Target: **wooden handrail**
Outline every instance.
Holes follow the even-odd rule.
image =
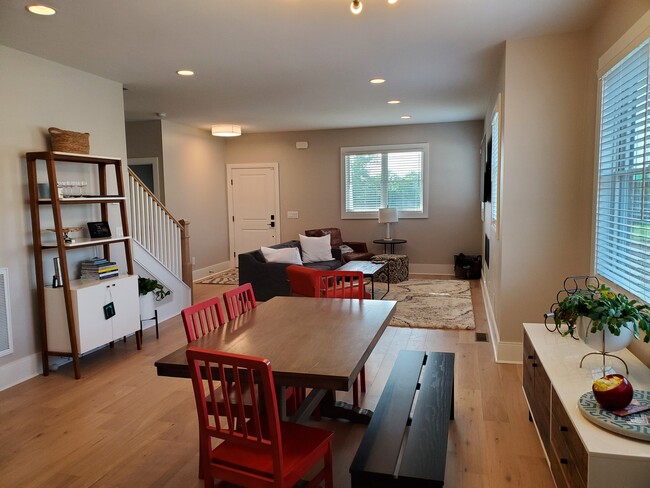
[[[131,168],[128,168],[129,176],[133,178],[150,198],[156,202],[156,203],[167,216],[171,220],[174,222],[179,229],[183,229],[183,225],[167,210],[165,206],[151,190],[147,186],[137,175]]]

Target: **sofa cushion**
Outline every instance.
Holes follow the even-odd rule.
[[[267,262],[282,263],[301,265],[302,262],[299,249],[296,247],[288,247],[277,249],[261,246],[261,252]]]
[[[309,237],[299,234],[300,244],[302,251],[302,259],[304,263],[313,263],[333,260],[330,243],[330,236],[326,235],[321,237]]]

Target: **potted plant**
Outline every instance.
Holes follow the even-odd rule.
[[[633,338],[640,339],[640,330],[645,332],[644,342],[650,342],[650,308],[646,305],[632,299],[621,293],[615,293],[607,286],[603,284],[599,286],[590,285],[583,289],[578,289],[571,291],[562,299],[557,301],[552,308],[551,313],[545,315],[553,318],[557,331],[564,336],[569,335],[574,338],[581,337],[588,343],[587,334],[603,333],[611,339],[629,336],[629,341],[620,348],[626,347]],[[605,347],[605,351],[616,350],[613,345]],[[596,348],[600,350],[602,345],[598,344]]]
[[[154,318],[155,314],[155,301],[159,301],[169,295],[170,291],[165,289],[163,285],[157,279],[152,278],[138,277],[138,284],[140,304],[140,315],[142,319],[147,319]]]

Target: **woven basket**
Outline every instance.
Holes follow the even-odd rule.
[[[48,128],[51,138],[52,151],[61,152],[83,154],[89,154],[89,133],[83,133],[64,130],[54,127]]]

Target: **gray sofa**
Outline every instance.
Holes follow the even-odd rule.
[[[239,254],[238,258],[239,272],[239,284],[251,282],[256,300],[264,301],[276,296],[290,296],[290,288],[285,268],[291,264],[285,263],[267,263],[260,250],[251,251]],[[307,263],[303,265],[315,269],[327,270],[338,269],[341,265],[341,254],[339,249],[332,249],[333,260],[321,262]],[[269,246],[276,249],[290,247],[297,247],[302,252],[299,241],[293,240],[272,246]]]

